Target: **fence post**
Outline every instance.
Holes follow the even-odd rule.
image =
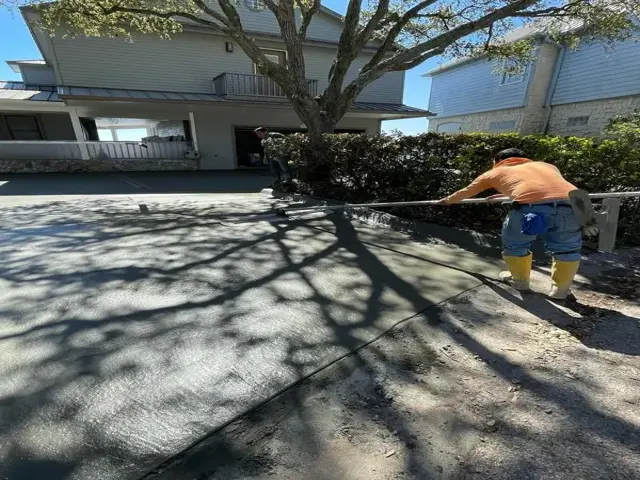
[[[86,144],[83,130],[76,109],[70,109],[69,113],[72,125],[76,139],[79,143],[80,154],[82,160],[89,160],[90,158],[88,149]]]
[[[600,226],[598,251],[608,253],[612,253],[615,247],[618,223],[620,207],[621,202],[620,198],[605,198],[602,203],[605,207],[606,216],[604,214],[604,220]]]

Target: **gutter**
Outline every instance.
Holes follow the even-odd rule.
[[[555,92],[560,72],[560,70],[567,48],[566,46],[555,42],[548,42],[555,44],[558,49],[559,47],[559,53],[555,63],[552,77],[547,90],[544,107],[547,110],[542,132],[543,134],[547,134],[548,132],[551,114],[551,105],[553,96]]]

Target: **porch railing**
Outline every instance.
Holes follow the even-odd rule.
[[[193,149],[192,142],[103,142],[99,141],[85,142],[63,141],[15,141],[0,141],[0,160],[83,160],[82,151],[85,147],[90,160],[124,160],[147,159],[183,159],[188,151]]]
[[[287,98],[282,88],[269,77],[261,75],[256,75],[232,73],[223,73],[213,79],[216,96],[217,95],[247,96],[254,97]],[[307,80],[307,87],[311,96],[317,96],[318,88],[318,80]]]
[[[68,160],[81,159],[80,142],[62,141],[0,141],[0,160],[40,160],[51,159]]]

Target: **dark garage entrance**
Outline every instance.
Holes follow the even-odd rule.
[[[235,127],[235,143],[237,164],[237,168],[268,168],[264,161],[264,153],[259,139],[252,133],[258,126],[252,127]],[[266,127],[271,131],[277,132],[286,135],[297,133],[304,133],[305,129],[292,129],[272,127]],[[364,134],[364,130],[337,129],[334,133],[341,133]]]

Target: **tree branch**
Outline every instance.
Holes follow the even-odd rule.
[[[350,0],[347,9],[345,17],[343,30],[340,37],[335,60],[334,60],[329,72],[329,84],[323,95],[322,104],[332,104],[336,102],[340,95],[347,72],[353,61],[357,56],[355,41],[360,20],[362,0]]]
[[[312,98],[308,90],[305,72],[306,71],[304,53],[298,29],[296,24],[294,0],[281,0],[277,2],[273,0],[263,0],[275,17],[280,29],[287,53],[287,64],[286,75],[283,75],[283,83],[279,85],[288,93],[290,98],[299,98],[311,102]]]
[[[236,9],[229,0],[218,0],[218,4],[223,12],[230,27],[232,26],[240,31],[243,31],[241,20],[239,15]],[[214,15],[221,16],[216,12],[207,6],[204,0],[192,0],[199,8],[210,15]]]
[[[114,5],[110,7],[106,7],[99,3],[99,6],[105,16],[112,15],[116,13],[124,13],[156,17],[168,19],[177,17],[186,18],[198,23],[212,27],[221,32],[228,33],[228,29],[225,26],[186,12],[176,11],[162,12],[146,9],[125,7]],[[82,15],[92,16],[90,12],[86,12]]]
[[[414,67],[435,56],[442,54],[454,42],[484,27],[488,27],[497,21],[511,16],[518,11],[536,3],[539,0],[517,0],[478,19],[456,27],[434,38],[413,47],[402,50],[387,60],[381,61],[385,53],[384,48],[397,37],[403,27],[425,7],[426,0],[404,14],[401,19],[404,23],[397,32],[390,32],[383,45],[361,71],[360,75],[345,88],[342,95],[343,101],[337,107],[336,114],[345,113],[365,87],[389,71],[404,71]]]
[[[583,5],[585,1],[578,0],[562,6],[556,7],[550,7],[545,9],[530,11],[526,11],[520,12],[514,15],[514,17],[527,18],[533,18],[549,16],[571,16],[571,9]]]
[[[424,9],[435,3],[439,0],[424,0],[406,12],[402,16],[394,25],[387,34],[383,43],[363,69],[364,70],[370,69],[384,58],[384,57],[395,43],[398,37],[406,25],[418,14]]]
[[[296,0],[296,3],[301,10],[302,14],[302,19],[301,24],[298,31],[298,36],[300,41],[304,41],[306,38],[308,28],[313,18],[317,13],[320,9],[321,5],[321,0],[313,0],[313,4],[308,9],[304,5],[304,1]]]
[[[484,48],[486,51],[489,47],[493,38],[493,22],[489,27],[488,31],[488,35],[486,40],[485,43]]]
[[[538,2],[540,0],[515,0],[507,5],[473,21],[463,24],[427,41],[402,51],[387,60],[380,63],[372,68],[392,69],[395,67],[410,61],[423,53],[449,46],[458,40],[480,29],[485,28],[494,23],[505,18],[512,16],[520,10],[524,9]]]
[[[360,51],[364,46],[370,42],[374,33],[386,15],[388,14],[390,1],[388,0],[379,0],[377,8],[375,13],[369,20],[365,26],[357,35],[355,41],[358,51]]]

